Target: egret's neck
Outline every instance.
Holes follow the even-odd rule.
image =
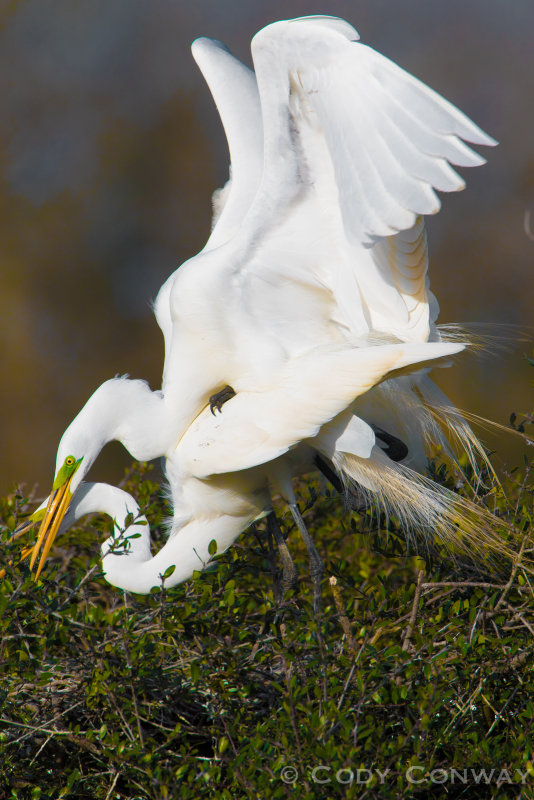
[[[102,565],[106,580],[113,585],[129,591],[146,594],[155,586],[170,588],[192,577],[194,571],[202,571],[211,559],[210,544],[214,539],[217,544],[217,553],[221,553],[229,547],[252,520],[228,515],[222,515],[216,519],[190,521],[178,532],[171,535],[168,541],[154,557],[148,556],[142,539],[131,539],[131,549],[124,555],[107,554],[102,558]],[[175,568],[171,575],[163,581],[163,576],[173,565]]]
[[[59,468],[67,455],[84,456],[82,467],[85,474],[106,443],[113,440],[119,440],[133,457],[139,460],[149,460],[164,455],[175,438],[163,395],[159,392],[152,392],[144,381],[115,378],[104,383],[95,391],[64,433],[58,449],[57,464]]]
[[[169,539],[154,557],[147,553],[143,537],[131,540],[131,549],[127,556],[106,555],[102,560],[106,579],[115,586],[134,592],[149,593],[153,586],[162,586],[162,576],[172,565],[176,568],[165,581],[165,587],[170,588],[190,578],[195,571],[201,571],[211,559],[210,544],[214,539],[217,545],[217,554],[226,550],[247,527],[270,507],[270,494],[263,485],[251,486],[243,484],[235,474],[214,476],[208,480],[186,478],[182,475],[178,464],[170,460],[167,464],[167,472],[173,492],[174,517]]]
[[[106,553],[112,545],[116,553],[134,550],[137,558],[150,558],[150,530],[145,516],[141,514],[139,507],[136,501],[129,493],[108,484],[87,482],[80,485],[75,491],[61,525],[61,531],[65,531],[85,515],[93,513],[102,513],[111,517],[115,523],[114,536],[107,541]],[[134,541],[136,546],[131,547]]]

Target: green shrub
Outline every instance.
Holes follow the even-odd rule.
[[[301,580],[297,590],[282,600],[276,557],[260,524],[250,530],[208,570],[175,589],[144,597],[125,594],[107,585],[99,574],[99,547],[109,523],[95,516],[60,538],[41,580],[35,582],[24,564],[17,564],[20,543],[6,540],[29,505],[18,491],[1,502],[6,575],[0,587],[1,680],[0,685],[0,798],[187,798],[283,798],[512,797],[533,795],[534,637],[532,590],[527,573],[515,567],[503,581],[479,576],[439,559],[425,574],[422,559],[404,554],[402,539],[390,533],[384,553],[372,549],[384,536],[360,533],[374,524],[371,513],[348,517],[339,498],[327,495],[309,503],[308,488],[302,487],[301,503],[308,504],[306,518],[325,563],[322,612],[314,613],[305,550],[287,515],[284,522]],[[501,515],[527,534],[532,528],[532,490],[527,469],[508,478],[504,491],[495,488],[489,498]],[[167,510],[145,464],[130,473],[127,488],[142,500],[157,538]]]

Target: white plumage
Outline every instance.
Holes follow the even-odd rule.
[[[333,463],[348,482],[356,481],[416,526],[437,525],[453,544],[461,539],[457,518],[476,519],[475,511],[389,458],[376,426],[406,441],[412,466],[423,470],[428,433],[447,445],[424,398],[433,394],[432,381],[417,369],[464,349],[463,343],[442,341],[435,323],[439,307],[428,286],[426,237],[422,215],[439,210],[437,192],[463,189],[463,181],[450,165],[475,166],[485,161],[464,143],[491,145],[495,142],[452,105],[383,56],[357,41],[359,35],[347,22],[329,17],[309,17],[270,24],[253,38],[254,73],[234,58],[221,43],[199,38],[192,49],[216,101],[227,136],[231,159],[231,179],[214,201],[214,225],[205,249],[174,272],[162,287],[155,302],[155,316],[166,340],[162,391],[152,393],[143,382],[118,378],[101,385],[66,431],[58,447],[57,472],[68,455],[83,459],[63,488],[73,494],[65,524],[92,505],[124,517],[124,494],[80,484],[105,442],[118,438],[136,459],[165,457],[176,515],[168,544],[152,559],[146,525],[132,542],[129,557],[106,554],[104,568],[109,582],[137,591],[148,591],[169,565],[177,566],[168,584],[184,580],[209,557],[208,544],[214,538],[222,550],[254,519],[269,511],[272,487],[294,504],[290,478],[313,467],[317,452]],[[210,412],[210,398],[229,385],[235,393],[216,416]],[[446,418],[467,444],[475,439],[459,415]],[[395,408],[398,397],[401,409],[417,415],[419,423],[403,425]],[[51,514],[45,514],[39,541],[46,539]],[[477,530],[472,539],[495,544]]]

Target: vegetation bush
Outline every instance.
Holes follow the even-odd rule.
[[[533,735],[534,713],[534,621],[531,582],[518,564],[498,580],[437,558],[431,565],[408,553],[399,533],[380,534],[371,511],[348,516],[339,497],[301,485],[301,503],[307,506],[306,519],[325,564],[322,610],[314,612],[305,551],[287,516],[284,523],[301,577],[298,589],[282,599],[277,558],[261,523],[251,529],[209,569],[173,590],[162,589],[145,598],[110,588],[99,574],[98,544],[110,528],[105,518],[94,517],[63,535],[38,582],[18,560],[20,541],[9,543],[9,534],[31,506],[20,490],[1,501],[6,575],[0,587],[0,798],[88,798],[102,800],[218,797],[222,798],[426,798],[451,797],[502,798],[534,796]],[[527,536],[532,530],[532,489],[529,464],[491,491],[486,501]],[[158,538],[167,511],[147,465],[135,465],[126,478],[126,488],[140,498]]]

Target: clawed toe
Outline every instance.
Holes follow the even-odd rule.
[[[211,412],[214,416],[216,410],[221,412],[223,405],[229,400],[237,394],[231,386],[228,385],[218,392],[213,394],[209,399],[209,404]]]

